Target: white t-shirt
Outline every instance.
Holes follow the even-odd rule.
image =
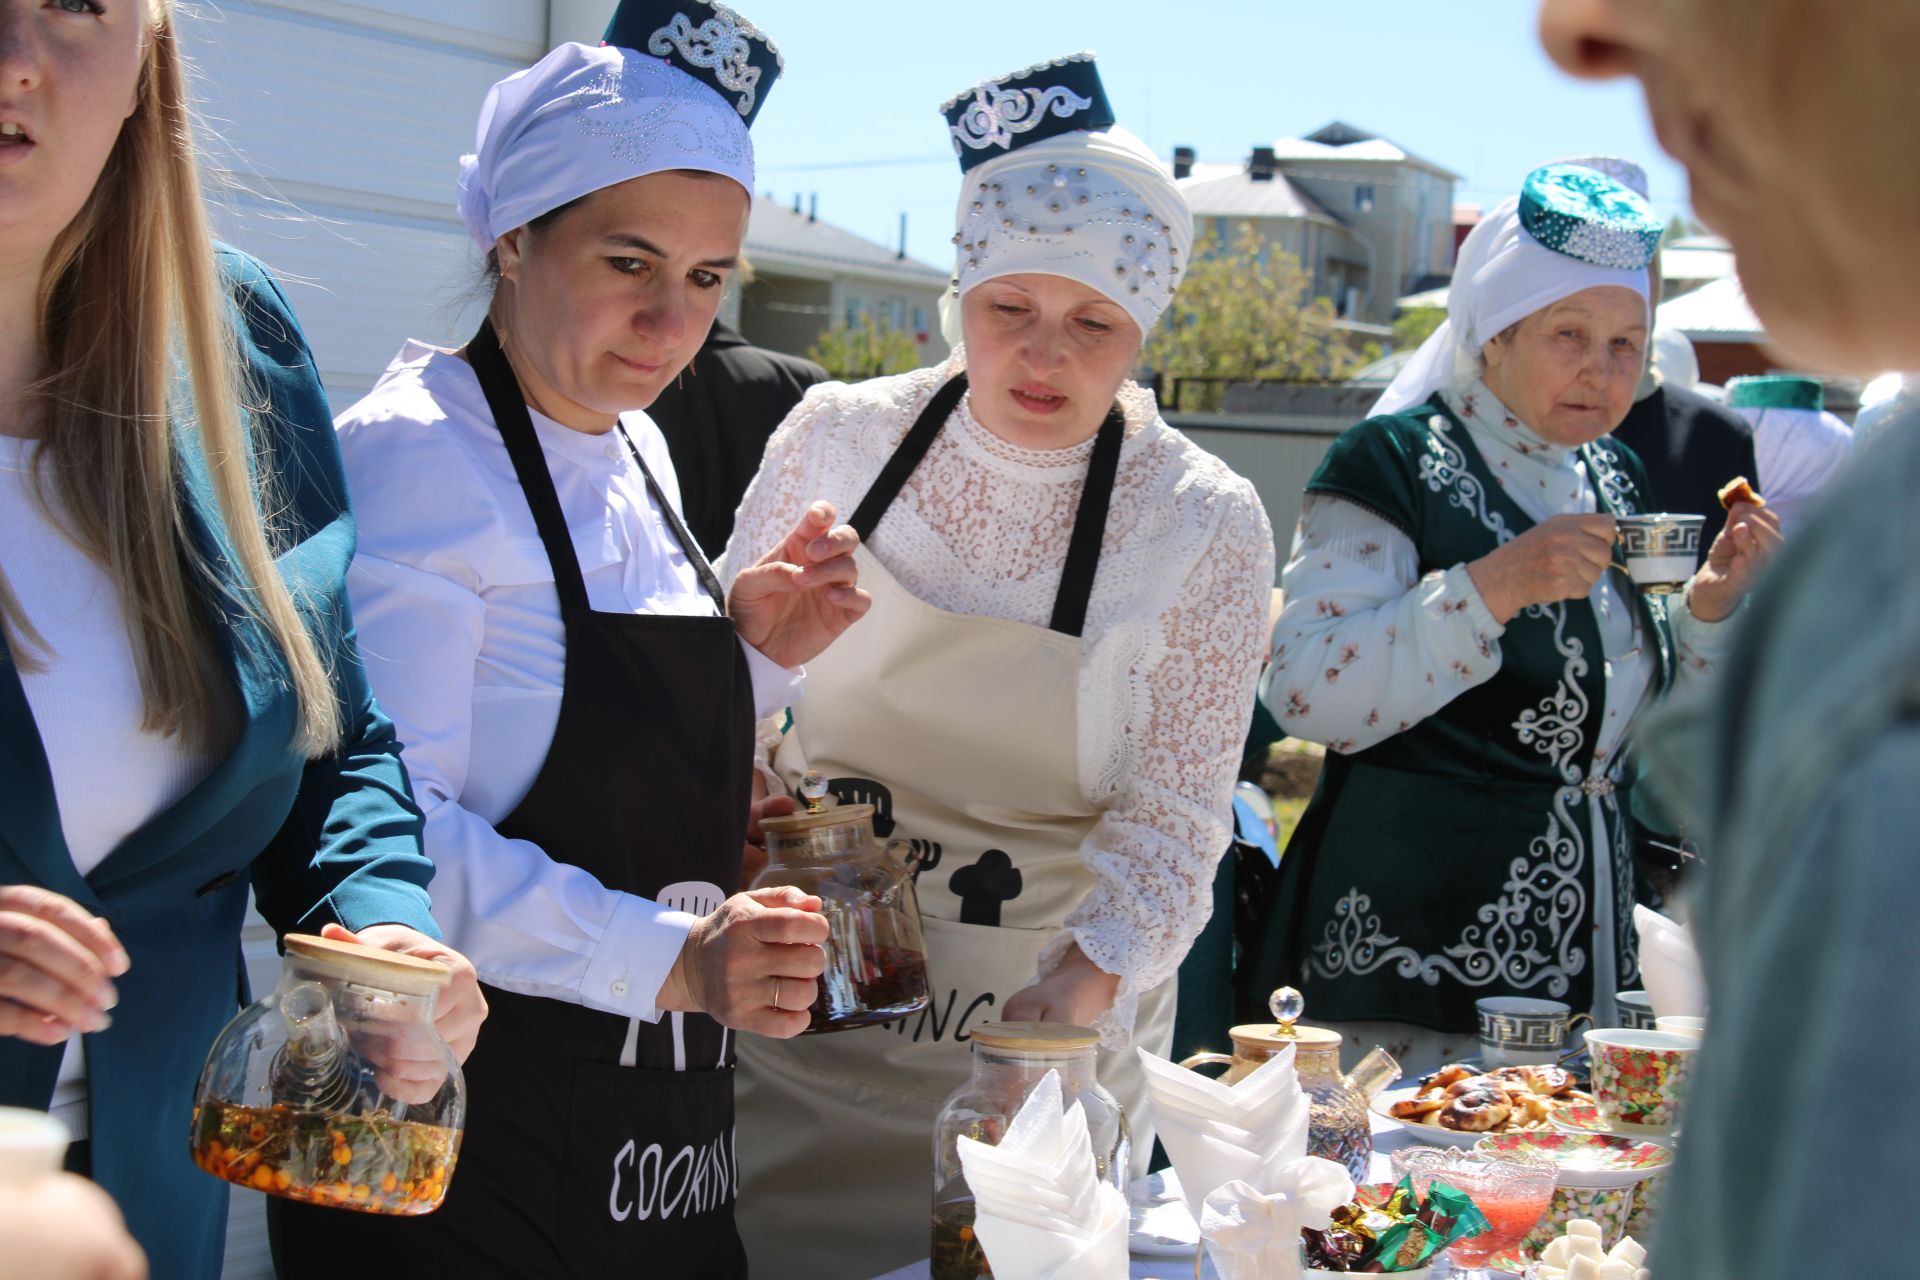
[[[205,776],[213,761],[204,753],[143,729],[144,698],[118,589],[108,571],[68,537],[47,506],[59,501],[50,476],[36,486],[35,469],[47,465],[37,443],[0,434],[0,563],[19,606],[49,647],[39,671],[23,670],[18,674],[46,755],[66,845],[77,870],[86,877],[130,834],[175,803]],[[77,1139],[86,1135],[86,1081],[81,1036],[69,1040],[52,1106]]]

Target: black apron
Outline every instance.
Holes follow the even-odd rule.
[[[486,986],[490,1014],[467,1064],[468,1127],[443,1207],[421,1219],[389,1219],[282,1203],[282,1280],[375,1264],[383,1273],[507,1278],[644,1277],[735,1280],[747,1274],[736,1226],[732,1034],[705,1014],[665,1015],[655,1024]],[[721,616],[633,615],[593,611],[554,487],[517,383],[489,321],[466,349],[524,490],[554,573],[567,642],[562,705],[552,744],[530,792],[496,829],[590,872],[609,888],[705,912],[737,889],[750,800],[753,714],[750,676],[716,577],[628,439],[627,448]]]

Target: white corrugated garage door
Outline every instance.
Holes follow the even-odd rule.
[[[339,0],[203,0],[183,22],[182,37],[200,72],[202,107],[216,136],[207,140],[214,164],[234,177],[238,189],[217,198],[216,220],[221,236],[260,258],[284,278],[336,408],[343,408],[369,388],[406,337],[461,343],[478,322],[477,262],[453,203],[457,156],[471,148],[474,119],[488,86],[549,48],[549,0],[412,0],[403,7]],[[229,1229],[227,1280],[270,1279],[261,1194],[236,1189]],[[274,941],[264,923],[251,914],[244,945],[256,991],[272,988],[279,966]],[[583,0],[559,0],[554,12],[576,26],[593,22],[596,14],[577,14]],[[184,1150],[184,1135],[162,1136]]]

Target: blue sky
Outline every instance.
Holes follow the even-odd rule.
[[[1513,191],[1533,165],[1577,153],[1623,154],[1648,164],[1655,206],[1666,216],[1687,211],[1686,175],[1657,149],[1636,86],[1571,82],[1550,66],[1534,36],[1537,0],[1231,0],[1185,5],[1132,0],[874,4],[859,0],[739,0],[739,9],[771,34],[787,57],[787,70],[755,126],[761,189],[790,204],[795,194],[818,194],[820,218],[888,244],[897,242],[899,215],[909,214],[908,252],[945,268],[958,173],[937,109],[942,100],[975,82],[1065,53],[1093,49],[1120,121],[1167,157],[1175,145],[1195,145],[1203,161],[1242,160],[1251,146],[1342,119],[1388,137],[1463,176],[1456,199],[1486,205]]]

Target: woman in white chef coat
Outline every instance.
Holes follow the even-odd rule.
[[[914,842],[934,993],[928,1011],[896,1025],[742,1047],[742,1228],[758,1260],[781,1276],[868,1276],[926,1255],[931,1192],[930,1132],[942,1098],[968,1075],[970,1027],[994,1020],[1040,1020],[1094,1026],[1103,1036],[1100,1078],[1134,1117],[1138,1165],[1149,1155],[1134,1045],[1168,1051],[1175,972],[1207,918],[1263,647],[1274,554],[1268,524],[1253,487],[1164,423],[1150,394],[1128,380],[1145,336],[1172,299],[1193,242],[1189,208],[1161,162],[1114,122],[1092,60],[1083,55],[982,84],[946,107],[947,126],[965,173],[957,211],[957,293],[965,344],[939,369],[812,390],[775,436],[737,520],[727,564],[748,564],[802,493],[839,504],[862,537],[860,582],[875,594],[871,615],[813,664],[779,763],[789,780],[804,757],[842,798],[875,801],[879,829]]]
[[[794,889],[737,894],[748,822],[754,720],[795,700],[799,667],[865,610],[851,555],[856,539],[824,504],[796,503],[770,554],[737,577],[727,598],[678,516],[678,490],[662,437],[641,411],[701,346],[741,247],[753,188],[749,123],[780,69],[776,49],[743,18],[695,0],[631,0],[617,12],[603,47],[568,44],[494,87],[481,111],[475,154],[462,160],[460,208],[497,281],[487,324],[457,353],[412,342],[338,426],[362,537],[349,582],[373,683],[390,704],[422,808],[447,931],[474,956],[499,1028],[467,1063],[470,1115],[458,1169],[442,1210],[420,1221],[314,1221],[315,1210],[288,1210],[282,1268],[332,1268],[344,1243],[397,1269],[467,1276],[743,1276],[745,1264],[733,1225],[733,1031],[788,1037],[805,1027],[828,932],[814,900]]]

